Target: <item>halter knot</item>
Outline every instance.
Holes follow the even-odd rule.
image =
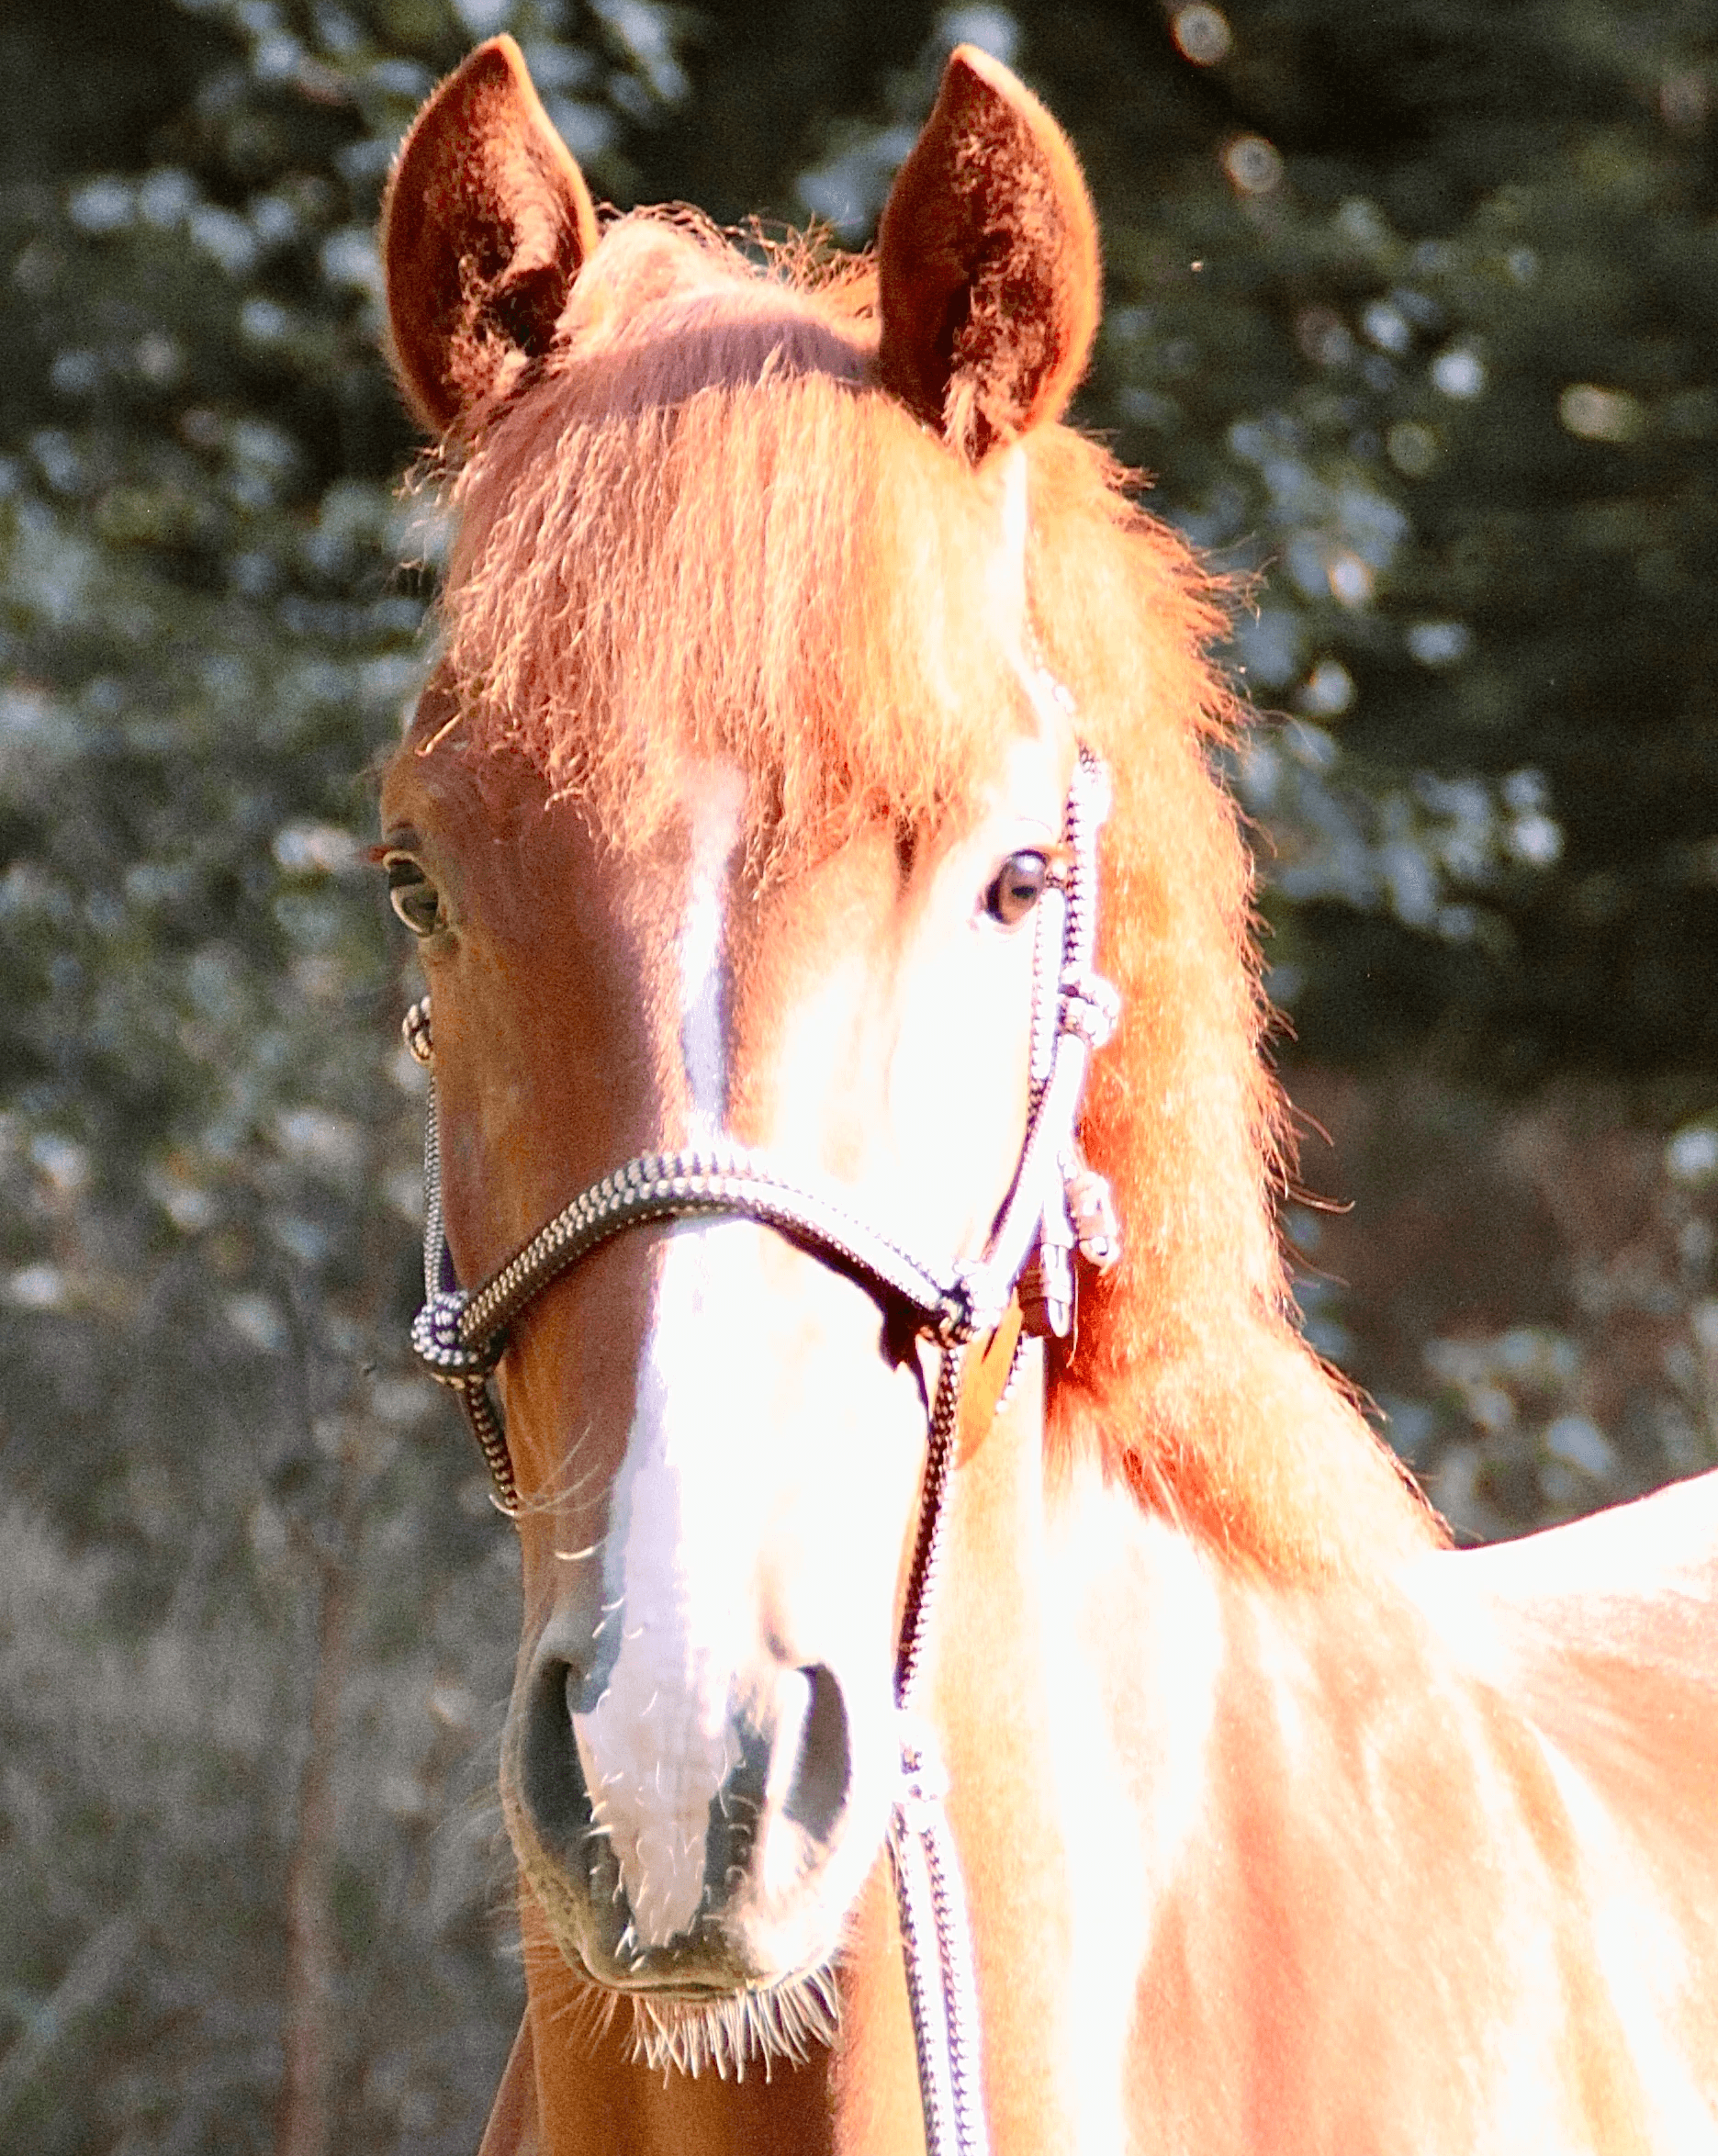
[[[965,1345],[975,1337],[978,1330],[969,1292],[962,1283],[940,1297],[930,1330],[936,1343],[945,1350]]]
[[[506,1342],[505,1330],[500,1330],[477,1345],[468,1344],[461,1335],[461,1321],[471,1297],[466,1290],[441,1290],[429,1297],[411,1322],[410,1334],[413,1349],[438,1380],[451,1385],[487,1376],[497,1366]]]
[[[993,1331],[1000,1322],[1014,1286],[1012,1280],[1002,1284],[1000,1295],[994,1267],[982,1261],[956,1261],[953,1286],[940,1298],[930,1331],[938,1346],[948,1349],[966,1346],[981,1336]]]
[[[1120,996],[1113,983],[1092,970],[1069,968],[1062,973],[1060,983],[1061,1001],[1060,1020],[1061,1028],[1083,1039],[1094,1053],[1102,1050],[1112,1037],[1120,1014]]]
[[[910,1831],[920,1831],[940,1815],[940,1809],[951,1785],[933,1728],[923,1717],[899,1710],[896,1718],[901,1757],[902,1774],[896,1801],[904,1825]]]
[[[431,998],[427,995],[410,1005],[402,1020],[401,1030],[404,1043],[410,1054],[421,1065],[428,1067],[432,1060]]]

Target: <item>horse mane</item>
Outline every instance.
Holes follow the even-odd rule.
[[[553,352],[473,421],[451,494],[459,517],[444,604],[446,669],[464,713],[448,746],[479,759],[500,747],[527,755],[618,847],[645,843],[674,810],[686,758],[728,758],[750,774],[748,866],[760,879],[786,873],[882,818],[910,835],[958,815],[1022,717],[1002,607],[1000,459],[971,467],[875,385],[875,278],[867,262],[808,252],[756,261],[687,214],[634,213],[612,225],[578,279]],[[1121,471],[1099,446],[1058,424],[1027,434],[1028,611],[1043,658],[1075,698],[1080,732],[1111,765],[1116,802],[1104,843],[1099,962],[1123,992],[1122,1027],[1096,1064],[1083,1128],[1088,1156],[1113,1183],[1127,1246],[1114,1274],[1084,1286],[1078,1342],[1051,1364],[1047,1444],[1053,1462],[1094,1447],[1146,1506],[1180,1521],[1234,1563],[1282,1579],[1375,1573],[1437,1539],[1433,1519],[1344,1390],[1295,1330],[1272,1202],[1288,1170],[1286,1106],[1261,1053],[1266,1017],[1253,943],[1252,863],[1234,808],[1209,767],[1239,713],[1209,652],[1224,623],[1219,590],[1182,539],[1128,500]]]

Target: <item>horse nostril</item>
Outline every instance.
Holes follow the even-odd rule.
[[[515,1752],[518,1797],[541,1844],[576,1877],[583,1877],[588,1870],[592,1812],[573,1731],[569,1704],[578,1684],[578,1672],[559,1656],[545,1656],[530,1677]]]
[[[809,1696],[800,1733],[799,1750],[781,1811],[814,1843],[828,1843],[848,1802],[851,1773],[848,1721],[839,1681],[826,1666],[814,1665],[799,1671],[808,1686]]]

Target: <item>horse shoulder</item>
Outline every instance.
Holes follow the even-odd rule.
[[[1472,1551],[1438,1553],[1410,1567],[1403,1583],[1458,1663],[1513,1701],[1542,1733],[1593,1770],[1648,1772],[1656,1788],[1654,1812],[1679,1791],[1710,1841],[1718,1815],[1718,1474],[1708,1474],[1599,1514],[1514,1542]]]
[[[1661,2071],[1642,2075],[1663,2103],[1672,2083],[1681,2087],[1682,2146],[1717,2146],[1718,2050],[1711,2009],[1718,1998],[1718,1473],[1544,1533],[1481,1550],[1441,1553],[1411,1568],[1405,1583],[1457,1663],[1531,1732],[1553,1778],[1577,1860],[1571,1885],[1588,1916],[1599,1968],[1639,2065],[1657,2059]]]

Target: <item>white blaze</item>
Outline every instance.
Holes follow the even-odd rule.
[[[740,1222],[679,1223],[664,1248],[625,1458],[617,1479],[604,1557],[604,1649],[618,1627],[619,1649],[605,1690],[591,1712],[574,1716],[575,1737],[599,1827],[609,1835],[641,1947],[664,1947],[692,1925],[703,1891],[709,1806],[739,1758],[730,1728],[730,1685],[741,1645],[732,1568],[749,1510],[723,1422],[724,1403],[744,1398],[758,1306],[756,1230]],[[731,860],[741,832],[745,781],[732,767],[713,764],[688,772],[691,868],[679,938],[680,1042],[693,1143],[717,1136],[724,1123],[727,1082],[724,1005],[725,897]]]
[[[1017,444],[1005,453],[1001,464],[1001,541],[994,562],[993,581],[1001,638],[1011,666],[1027,696],[1042,732],[1052,740],[1061,736],[1072,714],[1066,694],[1043,665],[1031,635],[1027,562],[1030,526],[1029,472],[1025,449]]]
[[[606,1689],[591,1712],[573,1717],[576,1738],[597,1825],[610,1836],[641,1946],[663,1947],[691,1926],[703,1891],[709,1805],[739,1759],[730,1728],[730,1683],[743,1655],[743,1599],[733,1573],[756,1508],[724,1420],[725,1403],[746,1398],[749,1363],[755,1360],[758,1298],[756,1230],[745,1222],[717,1221],[677,1226],[665,1249],[625,1461],[617,1480],[605,1564],[605,1625],[619,1626],[620,1647]]]
[[[726,1065],[723,999],[725,906],[730,863],[741,831],[746,784],[741,774],[730,765],[696,766],[687,778],[686,795],[691,814],[691,872],[679,943],[680,983],[680,1046],[691,1100],[693,1142],[713,1138],[720,1131],[725,1111]]]

